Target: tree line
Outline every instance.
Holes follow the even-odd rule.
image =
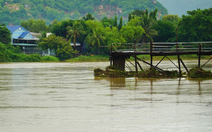
[[[118,19],[116,15],[114,18],[105,17],[100,20],[96,20],[94,16],[89,13],[81,19],[77,20],[71,20],[73,19],[59,21],[55,20],[50,25],[46,26],[43,20],[37,20],[31,19],[27,21],[22,21],[21,24],[22,26],[31,31],[42,32],[47,32],[51,31],[53,34],[48,37],[43,36],[40,40],[39,45],[42,49],[46,49],[50,48],[56,52],[56,56],[61,60],[67,59],[74,56],[78,52],[70,46],[70,42],[74,42],[74,46],[78,42],[86,45],[87,50],[87,54],[108,54],[110,50],[111,43],[145,43],[150,41],[161,42],[172,42],[176,41],[176,32],[179,39],[177,41],[185,42],[202,41],[208,41],[212,40],[212,34],[211,36],[212,27],[211,23],[212,13],[212,8],[208,8],[210,9],[187,11],[188,15],[184,15],[180,18],[179,16],[175,15],[165,15],[161,20],[157,20],[157,9],[153,11],[143,10],[135,10],[128,15],[128,22],[123,23],[122,18]]]

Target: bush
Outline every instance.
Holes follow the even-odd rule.
[[[212,73],[210,71],[206,71],[201,68],[195,67],[196,68],[191,68],[193,69],[189,70],[188,77],[193,78],[212,78]]]
[[[48,62],[59,62],[60,61],[57,57],[51,56],[45,56],[41,58],[41,61]]]

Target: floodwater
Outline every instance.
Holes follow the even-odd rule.
[[[148,79],[128,78],[98,79],[93,76],[93,69],[98,67],[102,69],[110,64],[107,62],[97,62],[93,63],[0,63],[0,131],[3,132],[90,132],[201,132],[212,132],[212,80],[190,79],[185,78],[163,79]],[[167,69],[175,69],[174,65],[168,61],[164,61],[160,68]],[[186,61],[185,63],[190,67],[194,66],[198,62],[194,61]],[[205,68],[212,71],[212,65],[210,61]]]

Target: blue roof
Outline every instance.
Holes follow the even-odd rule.
[[[30,32],[24,32],[17,38],[23,38]]]
[[[12,33],[21,26],[6,26],[11,32]]]

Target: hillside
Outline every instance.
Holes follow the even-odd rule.
[[[86,13],[91,13],[96,19],[100,19],[106,16],[109,17],[114,17],[115,14],[119,17],[123,16],[123,19],[126,19],[129,13],[135,9],[144,10],[146,9],[151,10],[158,9],[159,17],[168,13],[166,8],[163,7],[162,4],[155,0],[0,0],[0,22],[9,25],[16,25],[20,24],[21,20],[25,20],[31,18],[38,19],[42,19],[46,20],[47,24],[48,24],[55,19],[59,21],[71,18],[72,19],[79,19],[86,15]]]
[[[161,4],[162,2],[162,5],[168,9],[168,13],[171,14],[177,14],[178,16],[182,16],[183,14],[186,15],[188,10],[189,11],[196,10],[198,8],[202,9],[211,8],[212,6],[212,0],[156,0],[159,1]]]

